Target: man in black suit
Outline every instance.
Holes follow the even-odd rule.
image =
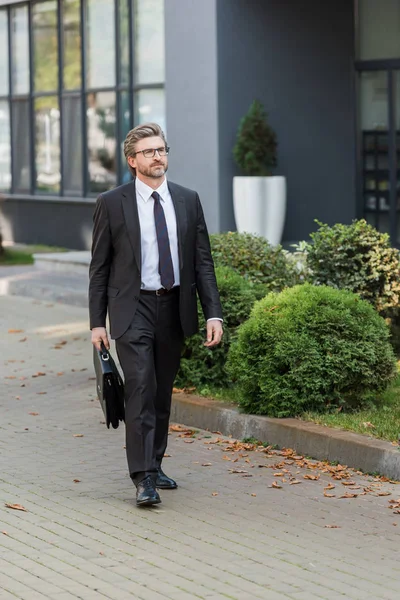
[[[197,303],[196,297],[198,293],[207,324],[207,347],[217,346],[222,336],[222,313],[207,229],[197,192],[167,181],[165,176],[168,166],[168,148],[163,131],[156,123],[146,123],[128,132],[124,145],[126,160],[135,180],[99,195],[95,210],[89,292],[90,327],[92,331],[92,342],[98,349],[102,341],[109,348],[106,326],[106,315],[108,309],[111,337],[116,340],[117,353],[125,378],[126,451],[130,476],[136,486],[136,503],[147,506],[161,502],[157,489],[174,489],[178,485],[162,471],[161,464],[167,444],[172,388],[179,365],[184,337],[192,335],[198,330]]]

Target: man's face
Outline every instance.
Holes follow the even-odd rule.
[[[136,143],[136,153],[135,157],[128,157],[128,162],[132,167],[136,169],[136,173],[145,177],[158,179],[164,177],[164,176],[168,169],[168,156],[161,156],[157,151],[153,157],[147,157],[140,151],[160,149],[165,149],[165,142],[159,136],[153,136],[141,140]]]

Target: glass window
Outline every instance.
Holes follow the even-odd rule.
[[[74,195],[82,193],[83,186],[82,177],[82,121],[81,96],[68,96],[63,99],[63,186],[65,195]]]
[[[129,49],[129,11],[128,0],[120,0],[119,5],[119,44],[120,56],[119,75],[120,83],[127,86],[129,83],[130,47]]]
[[[88,94],[87,103],[88,158],[89,170],[89,182],[90,192],[97,193],[110,189],[117,184],[116,167],[116,135],[115,92],[97,92]]]
[[[135,8],[135,73],[134,80],[135,84],[158,83],[164,81],[165,77],[164,52],[164,0],[136,0],[134,4]]]
[[[116,82],[115,61],[115,21],[114,0],[87,0],[87,88],[92,89],[98,87],[114,87]]]
[[[28,7],[26,6],[11,8],[11,26],[12,66],[12,78],[13,94],[25,94],[29,93],[29,78],[30,74],[29,65],[29,45],[28,22]]]
[[[129,92],[122,92],[119,96],[119,104],[120,126],[120,131],[121,141],[120,145],[122,170],[121,177],[122,183],[125,183],[131,180],[131,175],[128,167],[126,161],[124,151],[124,141],[128,132],[130,131],[131,127],[131,104],[130,97],[131,97]]]
[[[63,42],[64,56],[63,84],[65,89],[78,89],[81,85],[81,46],[80,23],[80,0],[64,0],[63,5]]]
[[[9,190],[11,186],[11,151],[10,128],[10,124],[9,103],[5,100],[0,100],[0,190]]]
[[[358,28],[359,30],[359,39],[358,58],[362,60],[375,59],[379,59],[400,58],[400,0],[359,0],[358,6],[359,18]]]
[[[30,115],[29,102],[26,98],[22,100],[17,100],[12,102],[12,120],[13,126],[12,130],[13,150],[13,161],[14,189],[17,192],[29,194],[31,190],[31,152]]]
[[[0,95],[8,95],[9,91],[9,65],[8,42],[8,24],[7,11],[4,9],[0,11]]]
[[[56,91],[58,86],[58,49],[57,26],[57,4],[56,0],[47,0],[43,2],[32,3],[33,23],[34,67],[34,85],[35,91]]]
[[[60,115],[57,96],[52,97],[35,98],[35,153],[36,175],[36,190],[46,192],[58,193],[60,188]]]
[[[158,123],[166,135],[165,112],[165,93],[164,89],[146,89],[138,91],[135,95],[135,125],[145,122],[154,122]]]

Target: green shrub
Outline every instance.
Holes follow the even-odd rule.
[[[216,276],[222,304],[224,320],[223,326],[224,332],[222,343],[213,349],[204,347],[206,325],[199,301],[198,308],[200,330],[198,334],[186,339],[183,351],[180,368],[175,383],[179,387],[187,387],[191,386],[200,387],[206,386],[219,387],[227,387],[231,382],[226,370],[227,355],[231,341],[235,339],[238,326],[247,319],[256,300],[255,287],[230,268],[216,266]]]
[[[295,416],[307,410],[326,411],[335,407],[357,408],[369,401],[374,401],[376,394],[383,391],[396,373],[396,361],[390,344],[388,327],[371,305],[350,292],[323,286],[306,284],[283,290],[280,294],[272,293],[255,304],[250,317],[239,329],[237,340],[230,348],[227,369],[239,387],[239,401],[244,410],[252,413],[280,417]]]
[[[219,234],[212,234],[210,238],[213,257],[216,265],[229,267],[255,285],[257,298],[262,298],[270,291],[280,291],[285,287],[294,285],[300,281],[294,263],[288,259],[288,253],[280,246],[272,247],[265,238],[247,233],[228,232]]]
[[[304,245],[307,257],[307,264],[311,271],[309,280],[316,285],[325,284],[340,289],[345,289],[357,293],[375,307],[382,316],[394,316],[398,311],[400,292],[400,263],[398,250],[391,247],[389,236],[379,232],[371,226],[364,220],[355,221],[350,225],[337,224],[331,227],[317,221],[319,229],[311,235],[313,243]]]
[[[238,130],[236,143],[233,150],[233,155],[237,165],[241,168],[245,175],[252,176],[266,176],[271,175],[272,170],[277,164],[277,142],[275,133],[268,123],[265,111],[261,103],[256,100],[251,105],[247,113],[241,121]]]

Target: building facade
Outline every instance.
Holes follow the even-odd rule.
[[[400,245],[397,217],[400,203],[400,0],[209,0],[43,0],[21,1],[0,0],[0,225],[4,239],[30,243],[44,243],[76,249],[89,248],[94,204],[98,194],[130,179],[123,156],[123,139],[132,126],[151,119],[162,124],[171,148],[169,178],[199,191],[210,231],[233,230],[232,177],[239,174],[231,156],[238,124],[255,97],[263,102],[278,138],[278,167],[275,173],[287,177],[288,203],[283,243],[306,239],[315,228],[315,219],[331,223],[364,217],[380,230],[389,232],[394,244]]]

